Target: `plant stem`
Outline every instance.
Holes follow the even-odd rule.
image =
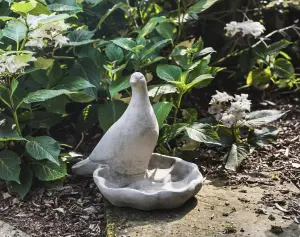
[[[180,41],[182,30],[181,15],[181,0],[177,0],[177,6],[178,10],[177,8],[178,14],[178,33],[177,37],[176,44]]]
[[[175,124],[177,120],[177,115],[181,105],[183,95],[185,94],[181,92],[179,95],[179,97],[176,108],[174,115],[173,125],[174,124]]]
[[[19,123],[17,115],[17,111],[13,109],[13,115],[14,121],[16,125],[18,134],[21,136],[22,136],[22,135]]]

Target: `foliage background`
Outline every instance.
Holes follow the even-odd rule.
[[[299,57],[299,31],[297,19],[299,12],[299,1],[260,1],[198,0],[178,1],[143,0],[139,1],[101,0],[82,0],[16,1],[6,0],[0,2],[0,42],[1,55],[13,55],[26,57],[24,69],[11,73],[6,71],[1,74],[0,94],[1,98],[0,111],[0,178],[6,180],[10,190],[24,197],[33,183],[51,184],[55,180],[62,180],[68,170],[65,162],[69,163],[77,154],[73,151],[80,150],[88,154],[105,131],[121,116],[130,100],[129,75],[135,71],[142,71],[148,80],[149,94],[161,128],[157,152],[184,156],[185,152],[197,150],[201,142],[209,146],[221,146],[228,151],[224,159],[227,168],[235,170],[246,156],[250,146],[266,143],[274,138],[277,130],[273,127],[256,130],[256,125],[261,126],[280,117],[285,113],[278,111],[265,111],[248,115],[248,125],[250,120],[261,121],[255,125],[247,126],[247,136],[242,136],[240,124],[230,128],[223,127],[207,113],[208,104],[216,89],[232,93],[249,93],[251,99],[263,99],[265,93],[281,90],[298,89]],[[43,47],[26,46],[30,32],[28,23],[19,22],[20,17],[25,18],[29,15],[56,14],[38,22],[39,27],[57,22],[66,22],[70,27],[58,33],[68,38],[68,42],[60,45],[53,39],[43,38]],[[265,26],[267,38],[244,37],[240,35],[230,38],[225,35],[224,26],[231,21],[243,22],[249,19],[260,22]],[[33,55],[37,60],[33,60],[27,55]],[[10,25],[12,21],[18,24]]]

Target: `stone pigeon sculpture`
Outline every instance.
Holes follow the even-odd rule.
[[[88,158],[73,166],[74,173],[80,175],[92,175],[95,183],[104,197],[114,205],[122,207],[131,207],[143,210],[162,209],[176,208],[182,205],[189,199],[198,193],[202,186],[203,178],[196,164],[185,161],[179,158],[153,153],[158,137],[159,130],[157,120],[148,97],[146,82],[145,77],[140,73],[137,72],[131,75],[130,81],[132,90],[132,97],[129,106],[119,120],[108,130],[92,152]]]
[[[80,175],[91,175],[99,165],[108,165],[112,173],[111,176],[117,178],[119,173],[125,176],[140,178],[144,175],[149,163],[149,161],[158,139],[159,129],[156,117],[151,105],[148,95],[146,79],[142,73],[134,72],[130,78],[130,82],[132,90],[132,97],[128,107],[124,113],[117,122],[112,125],[99,142],[88,158],[76,164],[72,168],[74,173]],[[124,185],[133,180],[125,181],[123,180],[119,182],[124,182]]]

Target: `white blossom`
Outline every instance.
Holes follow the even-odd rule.
[[[10,73],[15,73],[19,71],[23,71],[25,67],[29,65],[28,63],[31,61],[35,61],[37,59],[31,56],[33,55],[28,54],[24,54],[22,55],[1,55],[0,58],[0,73],[7,71]]]
[[[26,19],[27,21],[27,23],[29,27],[29,29],[34,29],[38,27],[39,21],[46,18],[47,16],[48,18],[48,15],[42,14],[41,14],[38,16],[36,16],[28,14]]]
[[[40,49],[44,47],[44,42],[43,38],[32,38],[34,39],[30,39],[25,45],[25,46],[36,47],[40,48]]]
[[[223,92],[216,91],[216,94],[212,96],[212,99],[210,103],[211,106],[208,109],[208,113],[212,114],[215,118],[216,120],[221,122],[224,126],[230,127],[238,124],[238,123],[243,121],[248,111],[249,113],[251,109],[251,102],[248,98],[248,94],[235,95],[234,97],[230,96],[225,92],[221,93]]]
[[[225,92],[221,93],[223,92],[215,91],[217,92],[213,97],[212,95],[212,99],[210,103],[211,104],[213,104],[217,102],[221,103],[230,101],[234,98],[233,97],[229,95]]]
[[[222,116],[221,121],[224,125],[229,127],[234,125],[236,123],[236,119],[234,115],[232,114],[224,113]]]
[[[64,45],[68,43],[68,38],[62,35],[70,26],[67,24],[62,20],[46,23],[41,23],[40,21],[45,18],[50,17],[47,15],[41,14],[38,16],[27,15],[27,23],[29,27],[31,30],[28,35],[29,40],[26,44],[26,46],[28,46],[42,48],[44,47],[44,39],[48,39],[49,41],[54,43],[55,47],[59,46],[60,48]],[[51,16],[55,15],[55,13],[54,13],[50,15]]]
[[[260,36],[265,31],[265,27],[259,22],[255,22],[251,20],[247,20],[249,21],[239,22],[233,21],[228,24],[227,23],[225,28],[224,28],[226,31],[226,35],[230,37],[232,37],[236,35],[236,34],[240,32],[243,34],[243,38],[246,35],[252,35],[256,38]]]
[[[60,34],[60,35],[55,36],[53,39],[55,42],[55,46],[56,48],[58,44],[60,48],[64,45],[65,45],[67,44],[69,39],[66,37]]]

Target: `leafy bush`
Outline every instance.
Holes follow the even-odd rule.
[[[224,27],[227,31],[227,39],[230,40],[231,49],[223,58],[211,47],[204,47],[203,37],[190,33],[190,29],[197,23],[203,14],[223,2],[216,0],[163,1],[73,0],[43,0],[11,1],[0,1],[0,178],[6,181],[11,192],[16,192],[23,198],[35,180],[46,182],[64,178],[66,174],[66,165],[62,160],[61,150],[66,145],[55,140],[51,134],[53,128],[60,127],[66,121],[73,123],[76,133],[83,134],[98,123],[104,133],[121,116],[130,100],[129,77],[134,71],[140,71],[145,74],[149,84],[149,93],[160,127],[160,137],[157,149],[163,153],[170,153],[179,141],[185,140],[212,145],[224,145],[222,131],[229,134],[235,140],[228,145],[232,147],[229,154],[240,162],[238,147],[245,142],[239,136],[240,124],[233,124],[229,127],[208,119],[199,120],[200,113],[192,106],[181,106],[192,89],[203,92],[225,68],[224,62],[230,58],[241,57],[242,78],[247,78],[247,84],[263,88],[271,82],[283,87],[297,87],[299,80],[289,57],[283,50],[291,44],[286,40],[280,40],[267,45],[262,35],[266,29],[260,23],[248,20],[241,23],[235,22],[223,25],[221,35],[225,36]],[[253,125],[243,124],[251,129],[248,141],[262,144],[265,138],[274,133],[270,130],[256,130]],[[262,114],[248,113],[248,122],[260,120]],[[271,117],[279,118],[282,113],[269,111]],[[255,27],[255,32],[244,27],[249,25]],[[248,42],[239,47],[238,41]],[[298,30],[294,25],[288,29]]]

